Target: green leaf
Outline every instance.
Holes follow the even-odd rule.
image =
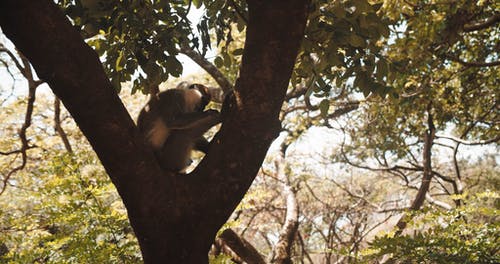
[[[376,71],[376,76],[377,80],[382,81],[387,76],[388,72],[388,68],[387,63],[385,60],[381,59],[377,62]]]
[[[371,12],[373,9],[373,7],[369,4],[367,0],[352,0],[353,3],[356,7],[356,12]]]
[[[383,36],[387,38],[388,36],[389,38],[390,33],[389,26],[388,28],[387,24],[380,22],[382,23],[379,23],[375,24],[378,32]]]
[[[367,74],[363,72],[362,72],[357,73],[357,74],[353,84],[361,90],[365,96],[369,95],[372,91],[373,87],[371,87],[371,84],[373,84],[373,82]]]
[[[329,100],[328,99],[324,99],[320,102],[319,106],[320,112],[321,110],[321,114],[324,118],[325,117],[328,115],[328,111],[330,106]]]
[[[317,78],[316,85],[317,83],[317,89],[315,89],[315,93],[316,92],[324,91],[328,85],[327,84],[323,78]]]
[[[169,72],[172,76],[176,77],[180,77],[183,71],[183,67],[181,63],[174,57],[176,56],[169,56],[166,61],[167,72]]]
[[[121,89],[121,84],[120,80],[118,76],[114,76],[116,77],[113,77],[111,81],[112,83],[113,88],[117,90],[119,92]]]
[[[331,11],[336,18],[344,18],[346,14],[346,12],[343,6],[339,4],[338,4],[340,2],[337,2],[337,3],[332,9]]]
[[[214,65],[215,63],[216,67],[220,68],[222,67],[224,63],[223,64],[223,59],[219,56],[217,56],[214,60]]]
[[[231,58],[227,52],[222,53],[223,56],[224,66],[228,68],[230,67],[232,62]]]
[[[237,28],[239,32],[243,32],[244,28],[245,30],[246,25],[244,21],[238,16],[237,27]]]
[[[239,49],[235,49],[232,53],[234,54],[232,55],[238,56],[243,54],[244,49],[242,48],[237,48]]]
[[[200,8],[202,4],[202,0],[192,0],[193,5],[198,9]]]
[[[353,33],[349,35],[349,44],[355,47],[357,47],[361,48],[366,46],[366,44],[365,39],[361,37],[356,34]]]

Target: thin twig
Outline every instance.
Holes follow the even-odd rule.
[[[62,140],[66,150],[70,153],[73,153],[73,151],[70,143],[68,139],[67,135],[61,125],[60,114],[61,110],[60,103],[60,99],[56,97],[54,101],[54,128],[57,133],[58,133]]]

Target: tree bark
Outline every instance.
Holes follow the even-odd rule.
[[[61,139],[62,140],[66,150],[69,153],[73,153],[72,147],[67,136],[67,135],[61,125],[60,114],[61,114],[60,99],[56,97],[54,101],[54,129],[58,134]]]
[[[422,181],[416,196],[410,207],[410,211],[415,211],[420,210],[424,202],[429,190],[433,174],[432,167],[432,147],[434,143],[436,128],[435,128],[431,111],[432,105],[433,104],[429,103],[427,109],[428,116],[427,121],[428,130],[426,132],[424,138],[423,161],[423,174]],[[404,230],[409,222],[407,217],[403,216],[396,224],[397,228],[396,235],[400,235]]]
[[[209,248],[217,232],[243,197],[255,177],[269,146],[279,132],[280,125],[278,117],[303,34],[306,21],[309,0],[291,0],[286,2],[274,0],[249,0],[249,21],[240,77],[236,82],[234,94],[223,104],[223,125],[215,138],[209,152],[194,172],[188,175],[177,175],[162,171],[111,84],[105,73],[97,55],[85,42],[52,0],[2,0],[0,4],[0,25],[4,33],[30,61],[41,79],[45,80],[68,110],[94,149],[118,191],[128,211],[129,218],[139,242],[145,263],[207,263]]]
[[[285,171],[286,162],[285,161],[286,150],[288,146],[282,143],[282,148],[278,157],[276,158],[275,163],[277,177],[282,183],[283,191],[286,201],[286,213],[284,222],[280,232],[278,241],[274,248],[271,263],[284,264],[292,264],[292,248],[299,226],[299,208],[296,196],[296,190],[292,187],[289,179]]]
[[[219,71],[217,67],[211,63],[205,58],[187,45],[182,45],[179,52],[187,56],[205,70],[217,83],[223,91],[225,95],[232,90],[232,85],[226,77]]]
[[[250,243],[243,238],[238,236],[232,229],[228,228],[228,229],[224,230],[217,239],[221,242],[221,246],[228,248],[231,252],[222,251],[226,254],[229,253],[234,253],[229,255],[234,259],[235,257],[241,260],[241,262],[249,263],[254,264],[266,264],[262,256]]]

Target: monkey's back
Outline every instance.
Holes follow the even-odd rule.
[[[155,149],[161,148],[165,140],[170,135],[170,130],[167,125],[168,122],[175,119],[180,114],[184,112],[184,90],[180,89],[169,89],[151,98],[146,105],[140,112],[137,121],[137,125],[140,132],[145,136]]]

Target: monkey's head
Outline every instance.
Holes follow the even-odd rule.
[[[194,89],[200,92],[201,96],[199,103],[197,104],[196,111],[198,111],[202,112],[211,100],[211,95],[209,91],[209,88],[201,84],[192,84],[187,88],[190,89]]]

